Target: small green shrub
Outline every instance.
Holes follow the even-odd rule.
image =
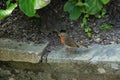
[[[90,39],[92,36],[91,30],[92,31],[90,27],[87,27],[86,26],[85,31],[87,34]]]
[[[98,18],[99,18],[103,17],[106,13],[106,11],[103,6],[107,4],[110,0],[69,0],[65,3],[64,7],[64,11],[69,13],[69,16],[71,20],[75,20],[79,18],[81,15],[82,13],[84,16],[82,20],[82,22],[80,26],[85,29],[85,32],[87,32],[90,38],[91,33],[90,35],[91,30],[90,30],[84,26],[87,24],[89,16],[92,15]]]
[[[100,26],[100,30],[103,31],[108,31],[112,29],[113,27],[114,26],[104,23]]]
[[[109,1],[110,0],[83,0],[79,1],[75,0],[69,0],[65,3],[64,7],[64,11],[68,12],[70,15],[70,19],[74,20],[78,19],[81,15],[83,12],[83,14],[92,15],[97,15],[101,13],[101,10],[103,12],[102,15],[105,13],[105,9],[103,9],[103,5],[107,4]]]

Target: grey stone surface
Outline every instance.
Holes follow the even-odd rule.
[[[60,47],[56,49],[58,50],[55,50],[50,53],[49,54],[47,58],[49,64],[49,62],[55,63],[53,62],[65,63],[74,62],[78,62],[78,63],[82,61],[90,61],[94,63],[97,62],[102,62],[100,61],[108,62],[106,61],[111,62],[120,62],[120,44],[103,45],[99,45],[95,44],[97,45],[92,45],[87,48],[81,47],[77,49],[76,48],[76,53],[74,49],[74,53],[71,48],[71,52],[70,50],[66,50],[65,47]]]
[[[60,47],[50,53],[49,54],[47,58],[47,63],[49,63],[50,64],[52,69],[60,72],[72,72],[80,74],[80,73],[84,73],[91,74],[89,73],[96,74],[118,74],[116,75],[120,74],[120,44],[104,45],[96,45],[98,44],[89,46],[89,48],[79,47],[81,48],[76,49],[76,52],[71,52],[72,50],[71,48],[69,51],[64,48],[66,47]]]
[[[7,39],[0,39],[0,61],[18,61],[25,62],[38,63],[41,59],[42,54],[45,48],[48,44],[48,42],[41,44],[37,44],[37,45],[31,42],[32,43],[28,43],[30,44],[23,42],[25,43],[21,42],[18,42],[13,40]]]
[[[41,58],[41,54],[47,45],[48,43],[43,44],[39,45],[36,45],[32,43],[30,44],[13,41],[6,39],[2,40],[0,40],[0,59],[4,61],[22,61],[20,62],[6,62],[4,63],[9,64],[8,66],[12,68],[33,70],[34,71],[40,71],[53,74],[52,75],[55,76],[54,74],[79,74],[83,75],[84,74],[88,75],[90,74],[95,75],[93,74],[106,75],[119,75],[120,73],[120,44],[102,45],[92,45],[87,48],[83,47],[71,49],[66,49],[65,47],[61,46],[52,51],[48,54],[47,59],[47,61],[45,61],[46,59],[43,58],[43,63],[38,63]],[[25,62],[32,62],[30,63],[23,63]],[[40,46],[45,46],[41,48],[40,47]],[[32,63],[36,63],[37,64],[32,64]]]

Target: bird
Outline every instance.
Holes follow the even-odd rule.
[[[78,43],[74,41],[75,40],[66,33],[64,32],[59,32],[58,35],[60,38],[61,43],[69,48],[80,48],[78,47],[83,46],[87,48],[88,48],[88,46],[82,43]]]

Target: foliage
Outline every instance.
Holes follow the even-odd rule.
[[[11,1],[9,0],[6,2],[7,8],[6,10],[0,10],[0,20],[1,20],[10,15],[12,12],[17,6],[17,4],[15,2],[14,4],[9,2]]]
[[[86,34],[87,32],[88,37],[92,38],[90,37],[92,37],[91,28],[90,27],[86,27],[85,30]]]
[[[14,3],[11,3],[11,0],[7,0],[6,2],[7,8],[6,10],[0,10],[0,20],[6,17],[11,14],[13,10],[17,7],[17,1],[19,6],[19,7],[22,12],[26,15],[30,17],[37,16],[35,17],[39,17],[40,16],[36,14],[36,9],[39,9],[44,7],[51,2],[49,1],[51,0],[16,0],[16,3],[12,4]]]
[[[35,0],[19,0],[19,7],[21,10],[22,11],[28,16],[31,17],[31,16],[35,16],[36,10],[34,8],[35,4]],[[27,4],[27,5],[26,6],[26,4]]]
[[[39,16],[36,14],[36,9],[39,9],[44,7],[51,2],[49,1],[51,0],[19,0],[19,6],[20,10],[24,12],[27,16],[31,17],[35,16]]]
[[[100,27],[101,32],[102,31],[107,30],[107,31],[112,29],[113,26],[105,23],[103,23]]]
[[[95,15],[100,14],[100,11],[104,10],[102,11],[105,12],[105,9],[103,10],[103,5],[108,3],[110,1],[108,0],[86,0],[82,1],[84,0],[79,1],[75,0],[69,0],[65,3],[64,7],[64,11],[68,12],[70,15],[70,19],[74,20],[78,19],[81,15],[83,13],[89,15]]]
[[[106,14],[106,11],[103,6],[107,4],[110,0],[69,0],[65,3],[64,7],[64,11],[69,13],[70,16],[69,16],[71,20],[75,20],[78,19],[83,13],[84,16],[82,20],[81,27],[85,29],[85,32],[87,32],[89,37],[90,37],[91,33],[90,35],[91,29],[90,29],[87,27],[86,29],[85,25],[87,24],[89,16],[92,15],[98,18],[100,18]]]

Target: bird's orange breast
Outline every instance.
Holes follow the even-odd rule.
[[[61,36],[60,37],[61,39],[61,43],[65,45],[65,38]]]

